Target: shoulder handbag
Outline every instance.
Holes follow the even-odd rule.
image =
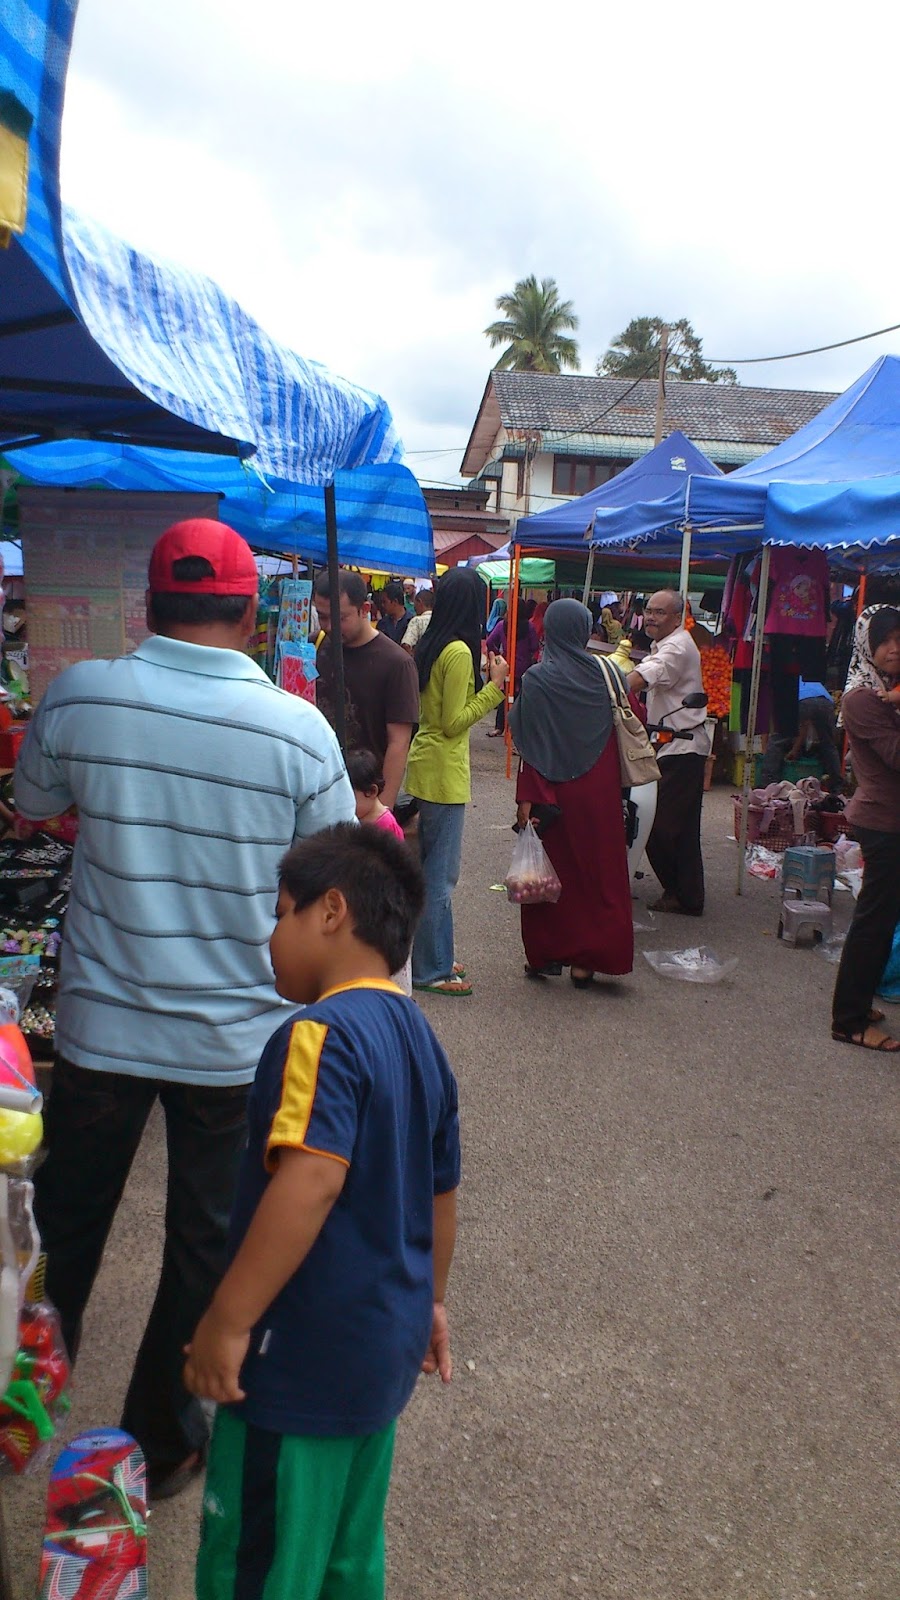
[[[613,722],[619,750],[621,780],[623,787],[635,787],[660,780],[660,770],[644,725],[632,710],[622,681],[616,669],[608,665],[602,656],[597,656],[597,663],[605,678],[612,703]]]

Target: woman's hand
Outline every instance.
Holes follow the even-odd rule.
[[[491,683],[498,687],[503,687],[508,679],[509,673],[508,663],[502,655],[489,652],[488,661],[489,678]]]
[[[530,802],[519,802],[517,806],[517,824],[520,830],[525,828],[530,819],[532,806]]]

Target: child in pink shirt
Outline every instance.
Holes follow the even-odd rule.
[[[385,786],[385,780],[376,756],[368,750],[354,750],[346,758],[347,771],[354,791],[356,803],[356,815],[359,822],[371,824],[384,829],[403,839],[403,831],[390,809],[383,804],[380,798]]]
[[[349,753],[346,758],[347,771],[354,791],[356,806],[356,815],[359,822],[377,827],[393,833],[400,839],[404,839],[403,830],[390,809],[381,802],[380,796],[385,786],[385,780],[376,756],[369,750],[357,750]],[[404,968],[393,976],[393,980],[408,995],[412,995],[412,981],[411,958],[408,958]]]

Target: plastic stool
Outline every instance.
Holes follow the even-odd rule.
[[[835,880],[835,859],[833,849],[803,846],[791,846],[785,850],[782,865],[782,885],[784,895],[796,893],[801,899],[831,904]]]
[[[804,926],[812,929],[814,943],[831,934],[833,924],[832,907],[823,901],[785,898],[782,904],[778,932],[778,936],[787,944],[796,946],[799,932]]]

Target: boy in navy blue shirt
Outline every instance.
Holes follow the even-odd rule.
[[[278,993],[307,1007],[277,1030],[261,1058],[248,1109],[249,1136],[232,1221],[232,1262],[187,1351],[185,1380],[192,1393],[219,1403],[210,1453],[197,1575],[197,1600],[320,1600],[382,1600],[384,1593],[383,1511],[388,1489],[395,1424],[422,1370],[450,1381],[452,1367],[444,1298],[455,1237],[455,1196],[460,1166],[456,1083],[444,1053],[420,1011],[389,978],[405,962],[423,901],[422,875],[405,845],[381,829],[340,824],[296,845],[283,861],[271,952]]]

